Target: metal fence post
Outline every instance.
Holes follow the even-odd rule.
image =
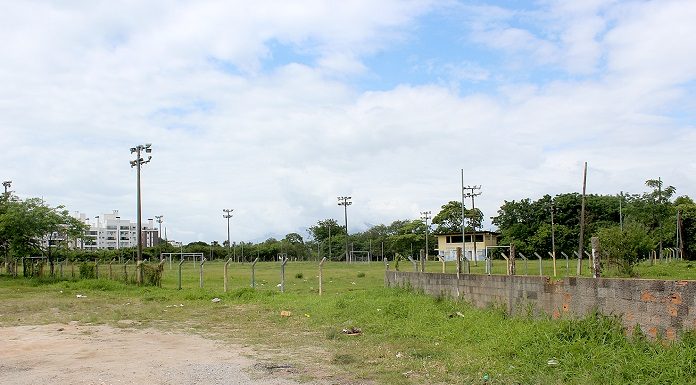
[[[177,289],[180,290],[182,289],[182,266],[185,261],[185,258],[184,260],[183,258],[183,256],[178,265],[178,285]]]
[[[387,271],[389,270],[389,266],[388,259],[385,257],[383,257],[383,261],[385,268],[386,272]]]
[[[128,279],[127,266],[130,260],[131,259],[127,259],[124,263],[123,267],[124,275],[124,281],[127,282],[128,282]]]
[[[561,254],[565,257],[566,263],[566,276],[569,276],[569,257],[565,252],[561,251]]]
[[[286,257],[284,257],[282,262],[281,265],[281,292],[284,293],[285,279],[285,266],[288,260],[288,258]]]
[[[323,257],[319,264],[319,295],[322,295],[323,287],[323,264],[325,263],[326,259],[326,257]]]
[[[259,260],[258,256],[252,263],[251,269],[252,268],[251,280],[251,284],[252,288],[255,288],[255,266],[256,264]]]
[[[227,292],[228,290],[228,267],[230,263],[232,260],[232,258],[230,258],[225,262],[224,267],[224,292]]]
[[[112,269],[112,265],[114,261],[114,259],[113,258],[110,262],[109,260],[109,279],[111,280],[113,277]]]
[[[97,259],[95,259],[95,279],[99,279],[99,260]]]
[[[538,258],[539,264],[539,275],[542,276],[543,276],[543,270],[542,261],[542,257],[536,252],[534,252],[534,255]]]
[[[437,256],[441,263],[442,267],[442,273],[445,273],[446,271],[445,259],[441,256],[437,255],[439,256]]]
[[[516,253],[519,254],[522,259],[524,260],[525,274],[526,275],[528,275],[528,259],[525,255],[520,252]]]
[[[202,256],[199,269],[199,287],[202,288],[204,287],[204,263],[206,262],[206,258]]]
[[[418,265],[416,261],[410,256],[408,256],[408,260],[412,263],[414,270],[414,272],[418,272]]]

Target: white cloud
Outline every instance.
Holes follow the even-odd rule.
[[[417,2],[308,2],[304,4],[191,2],[172,7],[169,3],[92,3],[73,7],[36,3],[15,3],[0,15],[0,76],[0,137],[5,150],[0,156],[2,177],[14,180],[13,189],[23,196],[42,196],[93,216],[117,208],[125,216],[133,216],[135,173],[128,165],[130,146],[152,141],[154,160],[143,169],[143,193],[145,217],[164,214],[169,237],[187,241],[223,239],[227,233],[221,209],[234,207],[233,240],[249,240],[296,231],[326,217],[342,218],[337,195],[353,195],[354,204],[349,208],[350,229],[418,215],[459,197],[459,168],[464,168],[467,183],[484,185],[480,203],[487,216],[493,215],[503,200],[579,189],[582,161],[590,161],[590,192],[641,191],[643,180],[657,175],[690,195],[696,187],[692,176],[696,166],[689,156],[694,140],[693,127],[683,125],[665,110],[688,97],[682,87],[695,78],[696,61],[690,56],[693,7],[686,3],[666,2],[662,8],[646,3],[567,9],[560,3],[549,4],[542,19],[550,32],[544,36],[505,23],[515,12],[493,7],[475,8],[493,21],[478,29],[480,41],[509,54],[535,57],[527,61],[590,77],[571,80],[501,84],[495,92],[461,94],[448,81],[411,87],[407,78],[397,87],[380,91],[357,90],[350,81],[371,71],[362,59],[396,42],[403,43],[429,4]],[[436,67],[447,77],[498,81],[496,70],[483,63],[452,63],[442,60]],[[310,59],[268,68],[274,42]]]

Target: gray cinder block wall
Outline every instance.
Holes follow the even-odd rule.
[[[532,311],[545,313],[553,318],[582,316],[594,310],[609,315],[620,315],[629,334],[637,324],[644,333],[654,338],[658,336],[673,340],[681,330],[696,329],[696,281],[677,281],[642,279],[598,278],[567,277],[560,280],[552,280],[548,277],[535,276],[477,275],[461,275],[458,280],[456,274],[386,271],[385,284],[390,287],[410,287],[428,294],[464,300],[478,307],[504,306],[510,314]]]

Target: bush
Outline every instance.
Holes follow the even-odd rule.
[[[162,275],[163,269],[163,265],[157,265],[153,266],[145,263],[142,263],[141,265],[143,280],[142,284],[148,286],[161,286]]]
[[[362,278],[365,277],[365,273],[363,272],[358,272],[357,275],[358,278]]]
[[[295,278],[300,279],[304,278],[303,277],[303,273],[301,272],[295,274]]]
[[[654,247],[654,242],[651,240],[647,229],[639,223],[631,222],[625,224],[623,230],[618,226],[614,226],[600,229],[596,234],[600,242],[600,247],[603,253],[607,258],[607,262],[617,266],[620,274],[631,276],[633,275],[633,267],[637,263],[641,256],[648,254]]]
[[[81,279],[94,279],[96,276],[95,271],[95,267],[92,263],[83,262],[80,266],[79,271],[79,275]]]

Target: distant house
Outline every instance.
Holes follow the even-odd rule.
[[[476,256],[473,255],[474,245],[472,238],[473,234],[466,234],[465,243],[462,242],[463,238],[461,233],[457,233],[437,234],[438,244],[438,255],[444,257],[445,260],[450,261],[456,260],[456,252],[457,248],[463,248],[463,256],[471,261],[478,260],[484,260],[486,253],[486,247],[497,246],[500,233],[488,231],[481,231],[476,233],[475,239],[476,243]]]

